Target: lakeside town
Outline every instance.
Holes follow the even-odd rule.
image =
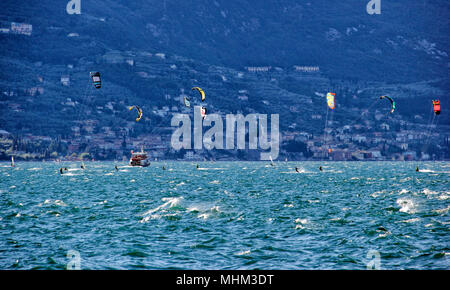
[[[421,127],[399,120],[400,130],[394,131],[386,122],[375,126],[374,122],[368,121],[362,123],[333,128],[334,122],[330,121],[326,132],[317,135],[306,132],[289,130],[280,132],[280,151],[278,160],[321,160],[344,161],[356,160],[363,161],[381,161],[385,160],[400,161],[427,160],[446,160],[448,156],[449,136],[443,136],[432,128]],[[247,142],[245,154],[239,154],[238,150],[183,150],[177,151],[171,148],[170,144],[172,127],[162,127],[158,129],[164,134],[144,134],[137,137],[132,137],[127,134],[133,127],[132,123],[126,128],[114,128],[106,126],[96,129],[96,120],[85,120],[77,127],[73,127],[74,137],[66,139],[54,138],[29,134],[18,138],[5,130],[0,130],[0,153],[3,160],[8,160],[9,156],[14,156],[18,160],[128,160],[131,151],[136,151],[142,148],[147,152],[152,160],[162,160],[166,159],[181,160],[257,160],[256,154],[258,150],[250,150]],[[167,108],[155,109],[154,113],[170,116],[179,112],[172,112]],[[322,115],[313,115],[314,119],[322,119]],[[80,129],[87,133],[80,136]]]
[[[247,142],[246,150],[174,150],[171,146],[171,136],[175,128],[170,126],[170,119],[177,114],[191,114],[191,109],[184,107],[184,98],[190,96],[190,86],[200,83],[207,93],[206,105],[209,112],[220,115],[262,113],[280,115],[280,144],[278,160],[331,160],[335,161],[364,160],[370,161],[383,160],[407,161],[418,160],[446,160],[450,159],[449,142],[450,126],[444,122],[430,123],[431,117],[423,107],[426,102],[414,103],[423,97],[443,93],[431,82],[396,85],[352,80],[332,80],[317,66],[294,65],[288,68],[266,65],[245,67],[240,70],[225,67],[209,65],[180,56],[156,51],[131,51],[109,50],[104,53],[82,58],[64,65],[49,64],[41,61],[27,63],[27,80],[17,78],[1,82],[0,103],[3,109],[0,127],[0,160],[8,160],[13,156],[18,160],[128,160],[131,151],[143,148],[152,160],[259,160],[259,150],[250,150]],[[93,67],[109,70],[102,93],[85,90],[86,71]],[[34,31],[31,23],[3,23],[0,33],[9,36],[30,37]],[[385,91],[394,93],[400,109],[390,116],[383,106],[373,107],[372,101]],[[328,118],[325,103],[325,94],[330,87],[337,91],[335,117]],[[143,121],[138,125],[128,113],[127,107],[138,102],[144,111]],[[65,36],[74,40],[84,37],[72,31]],[[46,27],[48,34],[59,32],[61,27]],[[146,97],[151,90],[151,99]]]

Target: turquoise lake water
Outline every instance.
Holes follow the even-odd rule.
[[[86,162],[86,169],[82,170],[78,162],[17,162],[15,168],[0,162],[0,269],[66,269],[76,256],[80,269],[366,269],[375,262],[382,269],[450,269],[450,162],[275,162],[275,167],[266,162],[199,162],[199,170],[194,162],[154,162],[147,168],[128,167],[125,163],[105,162]],[[69,168],[62,176],[59,172],[60,166]],[[414,171],[418,164],[422,172]]]

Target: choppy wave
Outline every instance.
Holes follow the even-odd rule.
[[[404,198],[398,198],[396,202],[397,204],[400,208],[399,212],[411,213],[415,212],[417,208],[417,206],[413,201],[412,199]]]

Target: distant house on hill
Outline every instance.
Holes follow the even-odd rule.
[[[62,75],[61,78],[61,84],[65,86],[69,86],[70,84],[70,77],[66,75]]]
[[[238,98],[243,101],[248,101],[248,96],[243,95],[239,95]]]
[[[32,24],[22,23],[11,22],[11,33],[18,34],[26,35],[30,36],[32,33]]]
[[[7,137],[11,135],[8,131],[4,130],[1,130],[0,128],[0,137]]]
[[[163,53],[156,53],[155,56],[161,58],[161,59],[165,59],[166,57],[167,56]]]
[[[111,50],[102,56],[102,59],[104,62],[112,64],[123,63],[126,61],[124,56],[122,56],[121,52],[117,50]]]
[[[44,88],[42,87],[33,87],[31,88],[30,88],[26,90],[27,92],[30,96],[35,96],[38,92],[41,96],[44,92]]]
[[[263,66],[261,67],[246,67],[247,71],[250,72],[268,72],[273,67],[269,66]]]

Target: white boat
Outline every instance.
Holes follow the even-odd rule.
[[[150,161],[148,159],[147,153],[143,151],[143,149],[141,146],[141,151],[139,152],[135,152],[131,151],[131,157],[129,163],[130,166],[135,166],[146,167],[150,165]]]

